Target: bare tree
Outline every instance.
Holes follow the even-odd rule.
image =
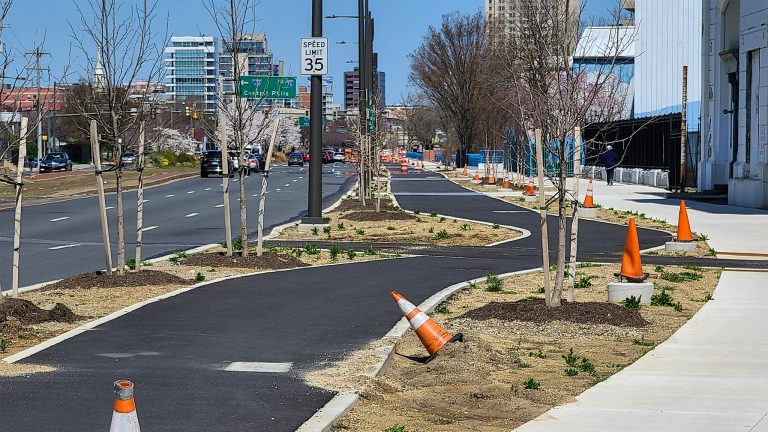
[[[117,272],[122,275],[125,270],[125,228],[123,198],[123,177],[124,167],[120,159],[127,150],[137,148],[139,124],[148,114],[139,100],[149,100],[150,85],[138,99],[137,93],[131,89],[141,79],[151,83],[158,82],[162,72],[162,50],[165,40],[155,29],[157,1],[129,2],[125,0],[85,0],[76,4],[80,19],[78,28],[70,24],[74,44],[81,52],[86,62],[85,71],[86,80],[81,97],[72,101],[80,115],[89,120],[95,120],[104,142],[110,147],[113,160],[111,170],[115,172],[117,207]]]
[[[601,62],[588,69],[573,68],[572,59],[577,50],[584,49],[583,42],[577,47],[581,28],[582,6],[576,0],[519,0],[518,11],[522,16],[509,38],[499,38],[492,43],[493,57],[498,66],[497,85],[505,85],[505,97],[497,102],[497,106],[508,111],[520,131],[528,131],[525,141],[530,143],[533,129],[541,129],[543,158],[535,160],[538,167],[543,165],[546,177],[555,187],[557,192],[544,206],[557,202],[558,226],[557,269],[555,287],[545,295],[547,306],[559,306],[564,285],[566,237],[567,206],[570,199],[577,217],[578,200],[566,187],[568,161],[580,156],[573,153],[572,136],[574,128],[594,122],[611,120],[620,115],[624,102],[625,90],[616,76],[617,60],[633,41],[634,35],[614,30],[609,45],[599,47]],[[616,13],[614,24],[620,25],[620,15]]]
[[[411,64],[411,81],[438,110],[449,125],[454,129],[459,141],[460,155],[458,163],[463,164],[466,153],[475,147],[478,134],[478,125],[482,119],[484,67],[484,59],[488,42],[486,27],[482,17],[479,13],[474,15],[462,15],[458,14],[444,15],[440,29],[430,27],[421,46],[410,56]]]

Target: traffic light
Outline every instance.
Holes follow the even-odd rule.
[[[270,109],[269,108],[265,108],[263,111],[263,113],[265,117],[269,115],[270,111]]]
[[[185,114],[186,116],[190,116],[191,114],[191,107],[187,107],[189,106],[185,107]]]
[[[305,112],[305,116],[309,116],[310,114],[310,110],[306,109]]]
[[[337,109],[334,108],[333,111],[333,120],[336,121],[337,119],[338,114]]]

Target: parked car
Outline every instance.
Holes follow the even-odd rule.
[[[61,152],[52,152],[47,154],[40,164],[40,172],[55,171],[59,170],[70,171],[72,170],[72,162],[67,153]]]
[[[310,160],[310,156],[309,152],[302,152],[303,154],[304,162],[307,162],[307,164]]]
[[[263,170],[265,166],[265,159],[263,154],[257,153],[251,153],[248,157],[248,165],[249,173],[256,173]]]
[[[290,153],[288,157],[288,166],[294,165],[303,166],[305,161],[305,158],[303,153],[299,152],[293,152],[295,153]]]
[[[345,162],[345,154],[342,152],[335,152],[334,155],[334,161],[337,162]]]
[[[240,165],[240,156],[239,152],[230,150],[228,153],[229,154],[229,158],[232,162],[231,161],[230,168],[231,166],[233,172],[238,170]]]
[[[322,163],[324,164],[329,163],[333,163],[334,161],[334,152],[331,150],[324,150],[322,153]]]
[[[127,151],[122,155],[121,159],[121,163],[123,166],[127,166],[135,164],[138,154],[132,151]]]
[[[201,177],[206,178],[210,175],[223,175],[222,164],[222,155],[221,151],[215,150],[209,151],[202,154],[200,166],[201,172]],[[232,159],[228,158],[230,170],[230,177],[234,177],[234,165]]]

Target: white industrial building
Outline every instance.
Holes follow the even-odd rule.
[[[702,147],[699,169],[698,189],[702,191],[727,189],[729,204],[733,205],[758,208],[768,208],[768,159],[767,155],[768,131],[768,2],[764,0],[704,0],[706,10],[703,29],[704,35],[702,60],[705,66],[703,74]]]

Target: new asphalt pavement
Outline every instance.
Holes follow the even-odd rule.
[[[88,271],[95,271],[106,267],[96,197],[87,197],[46,204],[24,206],[22,214],[22,238],[20,264],[20,286],[49,281]],[[149,258],[224,240],[223,215],[223,196],[220,177],[201,178],[197,177],[146,189],[144,196],[143,256]],[[269,176],[265,222],[267,228],[301,217],[307,208],[308,168],[276,166]],[[13,209],[0,210],[0,285],[4,291],[10,289],[13,228]],[[326,204],[334,201],[354,184],[354,169],[344,164],[323,165],[324,179],[323,193]],[[137,199],[135,191],[124,194],[127,258],[134,258],[135,252]],[[256,232],[259,194],[261,189],[261,174],[254,174],[247,178],[249,231]],[[230,196],[233,236],[239,237],[239,182],[230,181]],[[113,263],[116,263],[116,194],[108,194],[106,201],[110,223]]]
[[[393,189],[402,207],[516,226],[530,230],[533,236],[490,248],[495,254],[467,257],[452,253],[444,256],[424,256],[274,272],[218,282],[146,306],[26,358],[22,362],[57,366],[56,372],[0,379],[0,431],[56,430],[61,431],[106,430],[109,426],[112,402],[111,383],[117,379],[129,379],[135,382],[140,423],[145,430],[182,431],[293,431],[334,396],[331,392],[307,386],[300,375],[343,358],[345,354],[383,336],[401,317],[388,293],[395,288],[416,304],[449,285],[485,275],[534,268],[541,264],[538,216],[533,212],[466,190],[434,175],[419,172],[393,178]],[[582,224],[582,252],[618,261],[624,245],[626,227],[590,222]],[[266,373],[224,370],[236,362],[291,363],[288,372]],[[641,248],[661,245],[669,236],[657,231],[640,229]],[[182,214],[195,209],[175,209]]]

